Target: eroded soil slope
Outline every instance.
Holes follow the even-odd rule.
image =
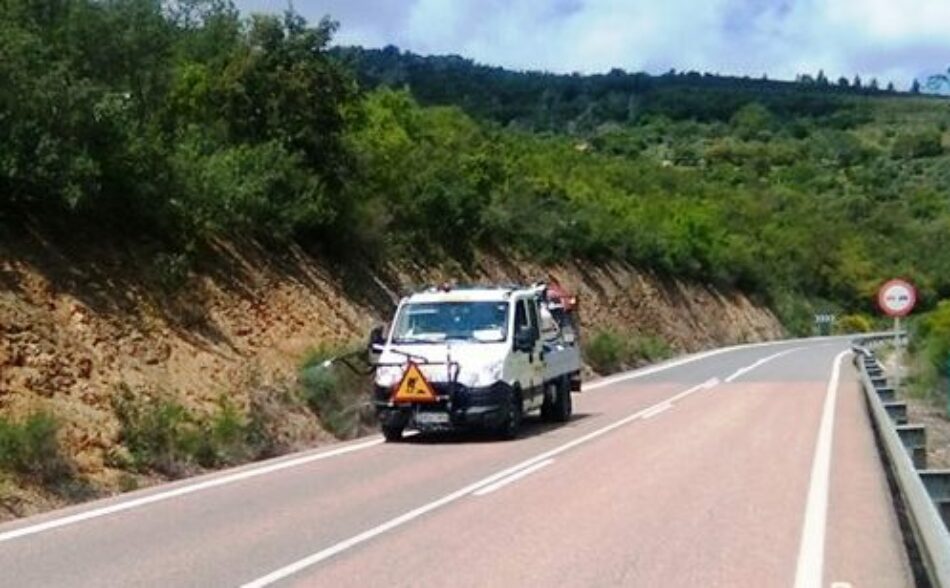
[[[224,395],[241,408],[276,382],[292,382],[304,354],[315,345],[360,340],[374,323],[384,322],[401,294],[418,285],[452,279],[461,282],[525,282],[554,278],[581,296],[583,321],[588,329],[606,326],[660,336],[679,351],[780,337],[783,331],[773,314],[740,294],[721,292],[704,285],[660,278],[624,265],[589,266],[578,264],[543,267],[485,253],[464,267],[453,263],[434,269],[408,263],[372,270],[352,264],[339,268],[297,249],[272,250],[255,243],[217,243],[193,255],[201,263],[185,265],[181,259],[144,250],[53,244],[34,234],[0,246],[0,415],[15,419],[37,410],[49,411],[62,423],[61,441],[80,476],[104,492],[120,487],[123,473],[113,457],[118,449],[120,428],[113,406],[114,396],[124,390],[137,395],[172,395],[193,411],[207,410]],[[310,411],[294,409],[279,417],[284,447],[291,449],[330,440]]]

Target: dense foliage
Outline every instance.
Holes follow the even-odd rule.
[[[312,28],[295,14],[242,18],[228,0],[10,0],[0,5],[0,219],[29,219],[55,228],[105,227],[131,238],[160,237],[175,248],[219,234],[246,234],[371,258],[410,255],[465,259],[481,248],[511,251],[537,259],[623,260],[662,272],[740,288],[766,296],[797,329],[804,329],[812,304],[869,311],[870,295],[884,276],[905,275],[920,284],[925,304],[950,295],[950,158],[947,154],[948,101],[808,78],[795,83],[687,74],[655,76],[618,72],[592,77],[521,73],[479,67],[459,58],[419,58],[392,49],[374,52],[328,48],[335,25],[327,20]]]

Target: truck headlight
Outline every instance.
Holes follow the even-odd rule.
[[[403,373],[403,368],[396,366],[385,366],[377,368],[376,379],[376,384],[381,387],[390,388],[396,385],[401,381]]]
[[[470,387],[488,387],[502,379],[504,364],[504,359],[499,361],[485,365],[480,369],[471,373],[469,378],[470,382],[462,382]]]

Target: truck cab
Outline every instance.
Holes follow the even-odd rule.
[[[529,288],[490,287],[486,288],[436,288],[410,296],[401,300],[387,333],[378,332],[371,344],[376,356],[373,400],[383,433],[388,440],[398,440],[408,426],[422,431],[467,428],[488,428],[507,438],[517,437],[524,414],[540,411],[544,419],[567,421],[572,411],[571,391],[580,387],[580,353],[576,341],[569,342],[563,337],[545,296],[546,288],[540,285]],[[413,393],[405,392],[411,384]]]

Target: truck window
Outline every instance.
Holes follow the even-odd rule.
[[[534,299],[528,302],[528,310],[533,336],[535,340],[540,339],[540,321],[538,312],[537,303]]]
[[[514,332],[517,333],[524,327],[529,327],[530,325],[527,312],[526,304],[524,300],[520,300],[516,303],[514,325]]]

